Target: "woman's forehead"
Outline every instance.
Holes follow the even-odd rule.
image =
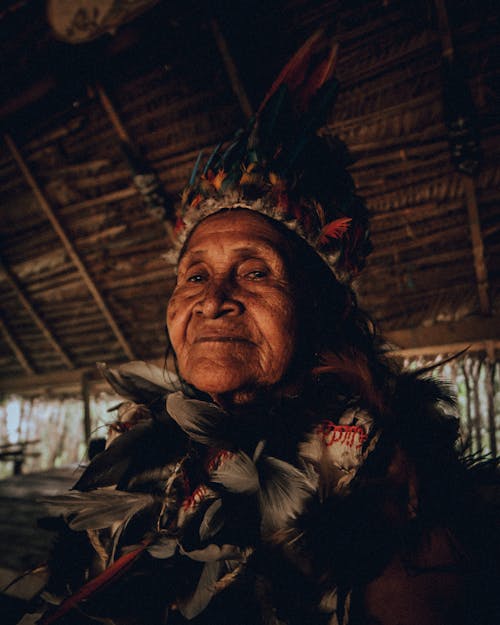
[[[288,246],[285,236],[268,220],[257,213],[247,210],[237,210],[233,211],[227,211],[210,216],[200,223],[192,234],[185,249],[185,255],[201,254],[226,248],[243,253],[248,253],[254,250],[269,250],[281,255],[287,250]]]

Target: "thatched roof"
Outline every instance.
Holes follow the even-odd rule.
[[[0,17],[2,49],[0,121],[5,138],[0,150],[0,191],[2,242],[0,364],[1,390],[25,390],[35,384],[73,378],[98,361],[122,361],[131,358],[160,359],[164,351],[164,308],[174,281],[173,270],[161,257],[169,246],[168,225],[147,209],[122,148],[124,142],[142,155],[145,164],[134,172],[158,174],[171,216],[200,148],[208,150],[243,124],[249,107],[256,106],[279,68],[302,41],[321,25],[335,33],[341,45],[338,70],[342,91],[324,132],[338,134],[348,145],[356,160],[351,171],[373,214],[372,235],[375,248],[356,286],[360,301],[392,341],[404,348],[454,349],[466,343],[491,352],[499,345],[500,285],[500,119],[498,115],[500,75],[499,11],[495,3],[466,0],[444,4],[443,0],[332,1],[280,0],[200,3],[188,0],[161,2],[128,23],[90,43],[75,45],[58,41],[50,30],[42,2],[11,0],[3,4]],[[460,172],[451,161],[443,100],[443,56],[461,65],[474,105],[482,155],[478,172],[472,178]]]

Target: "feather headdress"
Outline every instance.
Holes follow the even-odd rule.
[[[311,36],[284,67],[245,130],[238,131],[225,150],[220,143],[204,163],[202,153],[198,156],[188,184],[184,190],[176,226],[177,244],[172,256],[176,256],[192,229],[204,218],[221,210],[243,208],[257,211],[281,222],[308,242],[330,267],[340,281],[348,282],[363,268],[366,256],[371,252],[368,227],[368,215],[364,203],[355,193],[354,184],[346,168],[349,163],[349,155],[344,145],[336,138],[318,135],[318,130],[324,125],[338,92],[338,81],[333,77],[339,44],[329,42],[321,30]]]

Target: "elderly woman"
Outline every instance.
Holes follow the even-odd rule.
[[[314,35],[285,68],[250,125],[223,153],[218,147],[202,167],[200,157],[185,192],[177,227],[177,283],[167,307],[167,329],[178,375],[138,362],[102,372],[127,401],[116,428],[122,432],[89,466],[70,494],[50,502],[69,524],[54,551],[50,592],[56,606],[45,612],[42,622],[86,623],[92,617],[114,623],[235,625],[350,624],[428,624],[495,623],[491,598],[474,602],[478,586],[493,579],[476,526],[484,512],[454,448],[457,421],[443,411],[453,403],[437,383],[400,372],[380,355],[371,324],[358,309],[350,284],[370,250],[366,211],[345,169],[346,153],[340,143],[315,135],[332,103],[337,83],[331,78],[335,50],[328,52],[316,69],[310,66],[321,50],[320,35]]]

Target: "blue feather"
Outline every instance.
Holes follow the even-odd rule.
[[[218,152],[222,145],[222,142],[219,142],[210,156],[203,170],[202,175],[205,175],[212,164],[218,153]]]
[[[197,159],[194,166],[189,182],[189,186],[193,186],[195,182],[197,173],[201,159],[203,155],[203,149],[198,155]]]

